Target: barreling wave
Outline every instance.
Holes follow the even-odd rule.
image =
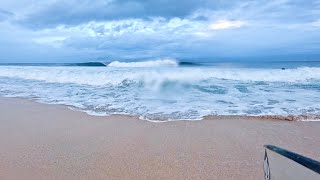
[[[162,66],[169,67],[178,67],[176,66],[186,67],[193,66],[191,67],[198,66],[204,66],[203,64],[199,63],[184,61],[178,61],[174,59],[163,59],[159,60],[154,60],[135,62],[124,62],[114,61],[108,64],[107,66],[110,67],[125,67],[129,68],[136,67],[164,67]]]
[[[83,63],[74,63],[66,64],[66,66],[79,66],[94,67],[103,67],[108,66],[104,63],[100,62],[87,62]]]
[[[114,61],[109,64],[108,63],[108,67],[122,67],[126,68],[141,67],[163,67],[161,66],[168,67],[172,66],[175,67],[179,65],[175,59],[162,59],[160,60],[152,60],[148,61],[134,62],[124,62]]]
[[[191,67],[198,66],[204,66],[204,64],[192,62],[184,61],[180,61],[179,64],[179,66],[193,66]]]

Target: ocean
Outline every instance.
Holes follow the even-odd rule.
[[[120,62],[116,61],[105,63],[98,62],[54,64],[0,64],[0,96],[7,97],[21,97],[44,103],[66,105],[73,109],[85,112],[92,115],[105,116],[115,114],[122,114],[138,116],[142,119],[163,121],[172,120],[198,120],[208,115],[239,115],[244,116],[278,115],[285,116],[291,115],[298,116],[302,115],[309,116],[320,116],[320,62],[313,61],[259,62],[212,62],[208,63],[182,62],[172,59],[164,59],[141,62]]]

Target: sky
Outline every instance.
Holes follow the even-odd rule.
[[[109,61],[114,60],[124,61],[169,58],[213,61],[219,59],[283,59],[320,60],[320,0],[191,0],[62,0],[0,0],[0,63],[57,62]]]

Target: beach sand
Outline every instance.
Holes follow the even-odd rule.
[[[260,120],[252,118],[239,117],[235,118],[229,117],[208,117],[200,121],[183,121],[156,123],[140,120],[136,117],[124,116],[96,117],[80,112],[69,110],[66,106],[41,104],[27,100],[10,98],[0,98],[0,179],[247,179],[263,179],[263,170],[262,165],[264,153],[263,144],[273,144],[294,151],[318,160],[320,159],[320,122],[307,122],[285,121],[266,119]]]

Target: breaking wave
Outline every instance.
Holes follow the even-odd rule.
[[[174,60],[161,60],[132,63],[112,62],[106,67],[44,66],[0,66],[0,96],[35,98],[41,102],[70,105],[91,114],[109,115],[114,114],[123,114],[138,115],[147,119],[198,119],[207,115],[297,115],[320,116],[320,67],[302,67],[290,69],[242,68],[228,68],[200,66],[182,67]]]
[[[72,67],[39,67],[25,66],[21,67],[17,66],[8,67],[2,66],[0,69],[0,77],[19,78],[33,80],[38,80],[53,83],[69,83],[93,85],[108,85],[106,84],[117,85],[125,81],[141,82],[148,84],[159,84],[168,81],[178,83],[183,83],[188,82],[194,84],[204,81],[223,80],[250,82],[284,82],[288,83],[314,81],[320,81],[320,68],[312,67],[305,67],[293,69],[280,70],[278,69],[258,69],[236,68],[231,69],[223,68],[164,68],[160,69],[154,68],[142,68],[138,70],[127,68],[106,68]],[[130,67],[139,67],[129,63],[121,63],[122,67],[126,65],[130,65]]]
[[[138,62],[124,62],[114,61],[109,64],[108,63],[108,67],[123,67],[127,68],[136,67],[162,67],[162,66],[166,67],[171,66],[175,67],[179,65],[178,64],[176,60],[172,59],[164,59],[160,60],[154,60]]]

